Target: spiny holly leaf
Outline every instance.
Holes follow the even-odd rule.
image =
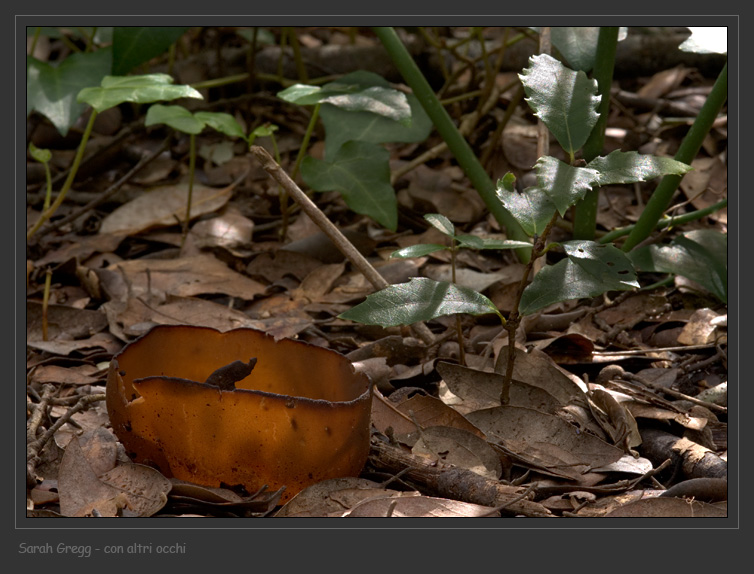
[[[457,242],[462,246],[468,248],[482,250],[486,250],[497,249],[501,250],[527,248],[531,248],[533,244],[522,241],[497,239],[493,238],[485,238],[474,235],[466,234],[455,236]]]
[[[91,105],[98,113],[125,102],[144,103],[151,103],[159,101],[168,101],[184,97],[203,99],[202,95],[195,89],[187,85],[172,85],[174,79],[167,74],[158,73],[138,76],[106,76],[102,79],[100,87],[88,87],[81,90],[76,100]]]
[[[360,141],[349,141],[341,146],[331,161],[324,161],[308,156],[302,161],[301,174],[308,186],[317,191],[339,191],[350,209],[357,213],[368,215],[387,228],[394,231],[397,226],[397,202],[395,192],[390,182],[389,152],[379,145]]]
[[[407,258],[422,257],[438,251],[448,249],[448,247],[440,244],[418,244],[410,246],[394,251],[390,256],[392,258]]]
[[[546,54],[541,54],[530,57],[530,66],[519,75],[524,87],[528,102],[537,117],[541,118],[566,152],[571,156],[584,145],[599,117],[597,110],[600,100],[596,81],[589,79],[583,71],[576,72],[564,66],[556,59]]]
[[[596,279],[601,281],[604,288],[603,292],[609,290],[625,290],[639,286],[632,263],[625,253],[611,244],[600,244],[592,241],[582,240],[573,240],[561,244],[570,260],[579,265]]]
[[[635,249],[627,255],[639,271],[669,273],[683,276],[697,283],[715,295],[721,301],[727,304],[727,235],[713,230],[694,230],[677,237],[667,246],[652,245]]]
[[[686,164],[670,158],[650,155],[641,155],[635,151],[623,152],[619,150],[615,150],[606,156],[597,157],[587,164],[587,168],[598,171],[598,186],[632,183],[646,181],[665,175],[682,175],[693,169]]]
[[[602,278],[594,275],[570,258],[565,258],[555,264],[546,266],[540,270],[531,283],[525,288],[520,301],[519,311],[521,315],[529,315],[552,304],[573,299],[590,298],[611,290],[628,290],[632,288],[628,286],[616,287],[612,281],[606,281]]]
[[[392,285],[367,297],[365,301],[340,315],[339,318],[351,320],[365,324],[386,327],[411,324],[422,321],[428,321],[442,316],[463,313],[481,315],[493,313],[502,316],[493,303],[488,298],[472,289],[426,278],[415,277],[406,283]]]
[[[425,220],[429,223],[436,229],[442,233],[451,237],[455,236],[455,228],[452,222],[446,217],[440,214],[432,213],[423,215]]]
[[[593,186],[598,184],[599,174],[596,170],[586,167],[575,167],[550,156],[543,156],[535,163],[535,168],[539,187],[545,192],[563,217],[567,209],[583,198],[587,191],[591,190]]]
[[[522,227],[525,233],[531,237],[541,234],[556,211],[556,207],[541,189],[534,187],[527,188],[523,193],[518,193],[514,186],[515,178],[510,172],[497,181],[496,196]]]

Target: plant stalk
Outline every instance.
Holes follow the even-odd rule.
[[[704,139],[711,129],[712,125],[727,99],[727,60],[713,87],[693,124],[683,140],[676,154],[673,159],[690,165],[698,153]],[[682,179],[681,175],[665,175],[660,182],[647,203],[640,217],[622,247],[623,251],[628,252],[650,235],[662,217]]]
[[[392,27],[373,27],[373,30],[384,46],[396,66],[412,90],[448,147],[498,223],[506,229],[509,237],[516,240],[527,241],[528,237],[515,219],[504,207],[495,194],[495,186],[467,142],[459,133],[451,118],[436,96],[431,87]],[[528,261],[530,257],[530,249],[515,250],[520,260]]]
[[[195,140],[195,134],[190,134],[189,171],[188,191],[186,213],[182,226],[181,249],[183,248],[188,233],[191,214],[192,199],[195,168],[196,149]]]
[[[679,226],[686,223],[697,220],[726,207],[728,203],[727,198],[708,207],[688,213],[683,215],[660,219],[655,226],[655,230],[660,230],[672,226]],[[625,227],[616,229],[602,236],[597,242],[603,244],[614,242],[617,239],[629,235],[636,225],[631,225]]]
[[[51,218],[63,202],[72,185],[82,160],[84,152],[94,124],[97,114],[96,110],[92,109],[90,117],[83,134],[70,171],[66,180],[56,199],[50,207],[41,213],[39,218],[33,227],[27,233],[27,240],[28,242],[44,223]]]
[[[528,279],[536,260],[546,252],[546,240],[559,216],[558,212],[556,211],[541,234],[536,240],[533,247],[530,261],[526,264],[523,274],[510,315],[504,326],[508,334],[508,358],[500,398],[501,404],[505,405],[509,403],[509,394],[511,381],[513,377],[513,372],[515,357],[515,347],[516,333],[520,322],[519,309],[521,299],[524,291],[527,285]]]
[[[618,27],[601,27],[599,32],[593,76],[598,85],[598,93],[602,96],[598,108],[599,118],[590,135],[582,149],[584,159],[588,162],[600,155],[604,145],[604,137],[610,106],[610,91],[612,82],[619,29]],[[593,240],[595,236],[599,194],[599,189],[592,189],[586,193],[584,199],[575,206],[574,215],[574,239],[580,239]]]

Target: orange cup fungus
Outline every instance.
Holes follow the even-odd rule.
[[[286,488],[280,500],[285,501],[304,488],[328,478],[357,476],[365,464],[369,449],[371,386],[367,376],[356,372],[346,357],[327,349],[291,339],[276,340],[263,332],[247,328],[221,332],[211,328],[188,326],[159,326],[124,347],[111,361],[107,382],[107,408],[114,432],[134,461],[157,467],[163,474],[205,486],[242,485],[251,493],[265,485],[270,489]]]

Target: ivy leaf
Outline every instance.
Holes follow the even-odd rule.
[[[340,108],[324,102],[320,109],[320,116],[326,132],[325,145],[325,158],[331,157],[346,141],[356,140],[374,143],[401,142],[407,143],[424,141],[429,135],[432,129],[433,125],[417,98],[412,94],[406,94],[407,102],[410,108],[411,118],[410,126],[405,124],[369,111],[351,111]]]
[[[148,110],[145,119],[145,126],[149,126],[159,124],[163,124],[181,132],[188,134],[198,134],[205,128],[204,123],[200,121],[187,109],[182,106],[173,105],[169,106],[158,104],[153,104]]]
[[[566,67],[554,58],[546,54],[541,54],[530,57],[530,66],[519,75],[524,87],[528,103],[538,117],[544,122],[566,152],[573,156],[576,151],[584,145],[599,117],[597,110],[600,100],[596,81],[588,78],[583,71],[576,72]]]
[[[594,169],[587,167],[575,167],[550,156],[543,156],[535,163],[535,168],[539,187],[543,190],[554,204],[562,217],[567,209],[582,199],[585,195],[599,180],[599,173]]]
[[[125,27],[114,27],[112,34],[113,65],[111,73],[118,76],[127,74],[140,65],[163,53],[181,37],[190,28],[186,27]]]
[[[227,136],[246,139],[246,135],[237,120],[230,114],[222,112],[215,112],[199,111],[194,113],[194,117],[198,120],[202,122],[207,126]]]
[[[497,182],[496,195],[503,205],[511,214],[521,226],[528,236],[540,235],[544,230],[547,224],[552,218],[557,209],[541,188],[533,187],[528,188],[522,193],[518,193],[514,186],[515,178],[510,172]]]
[[[671,158],[648,155],[641,155],[635,151],[623,152],[619,150],[615,150],[606,156],[597,157],[587,164],[587,168],[592,169],[598,172],[598,185],[602,186],[606,185],[623,184],[646,181],[665,175],[682,175],[693,169],[688,165]]]
[[[349,141],[342,145],[331,161],[318,160],[310,156],[305,157],[301,166],[301,175],[308,186],[317,191],[339,191],[352,211],[369,216],[386,228],[394,231],[397,227],[397,202],[395,192],[390,182],[389,152],[379,145],[360,141]]]
[[[442,316],[463,313],[478,315],[494,313],[502,317],[492,301],[483,295],[469,288],[442,281],[437,281],[427,278],[413,277],[409,282],[392,285],[367,297],[365,301],[338,316],[364,324],[386,327],[411,324],[422,321],[428,321]]]
[[[286,101],[300,105],[328,104],[347,111],[364,111],[385,117],[407,126],[411,124],[411,110],[405,93],[390,87],[388,82],[378,75],[370,72],[357,71],[320,87],[301,84],[296,84],[279,92],[277,96]]]
[[[112,48],[105,48],[95,52],[72,54],[56,67],[27,56],[27,115],[35,110],[48,118],[60,134],[64,136],[85,110],[86,106],[76,100],[77,94],[84,88],[98,84],[105,75],[109,73],[112,66]]]
[[[727,235],[713,230],[693,230],[677,237],[667,246],[652,245],[635,249],[627,254],[638,270],[648,272],[671,273],[685,277],[695,282],[716,296],[721,301],[727,304]]]
[[[195,89],[187,85],[173,85],[173,78],[166,74],[158,73],[138,76],[104,76],[99,87],[88,87],[81,90],[77,97],[77,101],[90,104],[98,113],[125,102],[142,103],[152,103],[158,101],[168,101],[185,97],[203,99],[202,95]]]

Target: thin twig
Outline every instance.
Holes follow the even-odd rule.
[[[376,289],[381,290],[390,285],[317,206],[298,186],[276,162],[264,148],[259,146],[251,146],[250,151],[260,163],[265,171],[287,191],[289,195],[294,198],[306,214],[336,246],[343,254],[366,278]],[[434,340],[434,334],[422,323],[415,323],[413,327],[422,340],[427,344],[432,344]]]

